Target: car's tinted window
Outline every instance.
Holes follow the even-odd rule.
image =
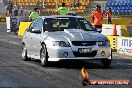
[[[78,20],[77,18],[79,25],[82,27],[80,28],[86,31],[94,31],[95,30],[92,26],[92,24],[91,24],[83,18],[79,18]]]
[[[44,28],[45,26],[44,30],[49,31],[63,31],[65,29],[74,29],[72,28],[77,29],[79,29],[80,28],[76,21],[76,19],[70,18],[47,18],[46,20],[45,18],[44,24]]]
[[[66,18],[62,17],[64,18],[60,17],[58,18],[46,18],[44,21],[44,31],[50,31],[48,32],[57,31],[64,31],[64,29],[82,29],[86,31],[89,31],[94,30],[91,26],[85,19],[79,18],[75,18],[71,17],[70,19],[70,17],[68,18],[64,17]]]

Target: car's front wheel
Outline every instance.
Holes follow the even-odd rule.
[[[22,45],[22,57],[24,61],[28,61],[32,59],[28,58],[27,54],[27,50],[25,46],[26,45]]]
[[[42,47],[40,51],[40,55],[41,65],[43,66],[47,66],[48,64],[48,55],[47,51],[46,46],[45,44],[42,44]]]
[[[111,61],[113,60],[110,59],[101,59],[101,61],[103,65],[103,66],[108,67],[111,65]]]

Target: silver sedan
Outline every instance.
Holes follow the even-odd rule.
[[[47,66],[47,63],[50,61],[71,60],[87,60],[92,59],[94,60],[99,58],[104,66],[108,66],[111,64],[112,56],[111,51],[110,44],[107,37],[106,36],[99,33],[93,28],[91,24],[82,17],[80,16],[59,16],[55,15],[57,16],[45,16],[39,17],[35,20],[34,20],[26,31],[23,37],[22,43],[23,47],[22,56],[25,61],[28,60],[30,60],[30,58],[38,59],[42,60],[41,61],[42,66]]]

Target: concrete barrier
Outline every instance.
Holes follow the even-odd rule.
[[[2,16],[0,16],[0,24],[3,24],[4,23],[5,25],[6,21],[6,17]]]
[[[112,50],[112,51],[116,52],[117,50],[117,45],[118,39],[117,41],[118,37],[123,36],[128,37],[129,36],[128,31],[126,27],[126,25],[117,25],[116,27],[117,31],[117,35],[119,36],[112,36],[113,28],[114,28],[114,24],[103,24],[102,31],[101,35],[102,34],[103,34],[107,36],[110,42],[110,43]]]
[[[26,29],[30,26],[31,22],[20,22],[18,33],[18,36],[23,36],[24,33]]]
[[[107,36],[110,42],[110,43],[112,50],[113,51],[117,52],[117,53],[126,55],[131,56],[132,56],[132,37],[116,36]]]
[[[126,25],[116,25],[117,33],[118,36],[124,36],[128,37],[129,36],[128,31]],[[114,24],[103,24],[102,27],[103,25],[102,30],[102,34],[106,35],[107,37],[107,35],[111,36],[113,32],[114,26]]]
[[[0,18],[0,22],[6,22],[6,18]]]

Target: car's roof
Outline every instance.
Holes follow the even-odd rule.
[[[45,19],[45,18],[49,18],[62,17],[67,17],[80,18],[84,18],[82,16],[78,16],[66,15],[65,16],[59,15],[52,15],[50,16],[40,16],[40,18]]]

